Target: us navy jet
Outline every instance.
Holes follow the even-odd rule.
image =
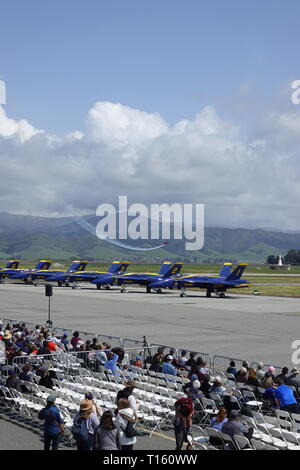
[[[241,277],[247,265],[246,263],[241,263],[231,272],[232,263],[224,263],[224,264],[218,276],[185,275],[181,276],[176,279],[166,279],[152,284],[152,287],[158,289],[175,287],[181,290],[180,297],[186,297],[186,288],[197,287],[201,289],[206,289],[206,297],[211,297],[212,292],[213,293],[221,297],[225,297],[226,290],[235,288],[248,287],[251,283]]]
[[[3,279],[6,278],[15,279],[14,275],[15,276],[17,276],[28,271],[28,270],[19,268],[20,261],[18,260],[10,260],[4,268],[0,270],[0,282],[3,283]],[[42,269],[46,270],[50,268],[51,261],[45,260],[40,260],[32,271],[36,271]]]
[[[41,269],[27,270],[16,274],[10,277],[12,279],[17,279],[24,280],[25,283],[32,283],[37,285],[37,281],[41,280],[50,281],[52,276],[65,275],[77,271],[83,271],[88,263],[88,261],[79,261],[77,260],[72,262],[70,266],[66,272],[61,270],[49,270],[50,265],[52,261],[47,261],[49,264],[49,266],[43,267]],[[61,286],[63,284],[58,281],[58,286]]]
[[[72,288],[75,288],[78,282],[90,282],[97,285],[97,289],[101,289],[101,287],[105,287],[106,289],[110,289],[110,286],[115,283],[114,275],[116,274],[121,275],[125,272],[130,263],[131,262],[124,262],[114,261],[109,268],[107,272],[97,271],[74,272],[62,275],[58,275],[52,276],[47,279],[49,281],[54,281],[61,282],[68,286],[71,281],[73,284]]]
[[[121,292],[125,292],[127,284],[133,284],[142,285],[146,286],[146,292],[150,293],[153,288],[159,293],[163,292],[162,291],[159,285],[156,289],[156,284],[170,278],[174,279],[180,273],[183,263],[181,262],[174,263],[168,262],[164,262],[160,269],[159,273],[130,273],[126,274],[121,277],[115,276],[118,285],[121,286]]]

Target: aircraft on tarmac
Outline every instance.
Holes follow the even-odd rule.
[[[9,278],[14,279],[24,280],[25,284],[32,283],[37,285],[36,281],[41,280],[47,280],[45,281],[51,280],[50,278],[54,276],[63,275],[77,271],[84,271],[88,261],[81,261],[75,260],[77,261],[73,261],[67,271],[67,272],[56,270],[49,270],[50,265],[52,261],[44,261],[49,264],[48,267],[44,267],[37,269],[37,267],[33,270],[28,270],[14,274]],[[61,286],[63,284],[58,281],[58,286]]]
[[[160,269],[159,273],[131,273],[125,274],[121,277],[114,276],[117,281],[117,285],[121,286],[121,292],[125,292],[126,288],[126,284],[135,284],[142,285],[146,286],[146,292],[150,293],[153,287],[156,289],[158,293],[161,293],[161,289],[158,285],[157,289],[153,284],[158,284],[166,279],[172,278],[174,281],[175,276],[179,274],[181,270],[183,263],[181,262],[174,263],[168,262],[164,262]]]
[[[181,276],[176,279],[168,279],[156,282],[152,284],[152,287],[157,289],[168,288],[174,288],[181,289],[180,297],[185,297],[186,295],[185,289],[188,288],[197,287],[201,289],[206,289],[206,297],[211,297],[212,292],[213,293],[221,297],[225,297],[225,293],[227,289],[246,287],[250,286],[250,282],[241,278],[242,275],[247,265],[246,263],[241,263],[231,272],[232,263],[224,263],[218,276],[186,275]]]
[[[28,271],[29,270],[19,268],[20,261],[18,260],[10,260],[5,267],[5,268],[0,269],[0,282],[3,283],[3,279],[6,278],[14,279],[14,276],[16,276],[23,273]],[[49,269],[50,265],[51,265],[51,261],[45,260],[40,260],[37,264],[32,270],[32,272],[42,269],[45,270]]]
[[[68,286],[71,281],[73,284],[72,288],[75,288],[75,283],[80,282],[90,282],[97,285],[97,289],[101,289],[102,286],[108,289],[115,283],[114,275],[117,274],[122,275],[126,270],[130,263],[131,262],[124,262],[114,261],[109,268],[107,272],[95,271],[76,272],[63,274],[59,275],[55,275],[46,279],[49,281],[55,281],[63,283]]]

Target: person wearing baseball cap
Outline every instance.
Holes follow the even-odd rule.
[[[177,371],[175,367],[172,365],[173,357],[172,355],[167,355],[165,360],[166,361],[162,363],[162,373],[175,376],[177,375]]]
[[[247,437],[249,439],[251,439],[254,430],[252,427],[250,428],[243,424],[239,421],[241,414],[239,410],[235,409],[231,410],[228,422],[224,423],[222,427],[222,433],[229,435],[232,439],[234,435],[239,435]]]
[[[40,420],[44,420],[44,450],[49,450],[52,443],[52,450],[58,450],[58,447],[64,433],[64,429],[63,422],[59,409],[55,404],[56,399],[56,395],[50,394],[47,398],[47,403],[45,407],[38,412],[38,417]]]

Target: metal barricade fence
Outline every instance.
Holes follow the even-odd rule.
[[[43,371],[45,372],[49,369],[55,370],[59,374],[63,374],[65,373],[75,375],[79,374],[79,369],[84,361],[79,360],[79,358],[76,353],[67,353],[61,352],[63,353],[55,353],[44,355],[19,356],[14,358],[12,362],[12,366],[20,372],[22,368],[25,364],[29,364],[38,368],[44,366]]]
[[[14,319],[2,318],[0,318],[0,323],[4,324],[3,325],[3,328],[5,328],[7,324],[10,324],[12,326],[14,324],[18,323],[18,321]]]
[[[226,371],[230,365],[230,362],[233,361],[235,362],[235,366],[237,370],[241,370],[242,364],[244,360],[242,359],[238,359],[231,357],[227,357],[215,355],[213,359],[212,367],[215,374],[219,371],[226,373]]]
[[[179,358],[181,355],[182,351],[184,351],[187,353],[195,353],[195,359],[201,357],[204,362],[206,362],[207,367],[211,369],[212,367],[213,369],[213,363],[211,357],[208,353],[199,352],[194,350],[190,350],[183,348],[181,349],[179,349]]]
[[[122,342],[122,346],[125,348],[132,348],[139,347],[143,348],[146,345],[147,347],[148,345],[144,343],[146,342],[144,341],[138,340],[134,340],[125,338]]]
[[[103,344],[103,342],[105,342],[111,345],[112,348],[117,347],[123,347],[123,343],[124,345],[122,338],[113,336],[103,335],[97,335],[97,340],[99,344]]]
[[[125,355],[121,365],[126,364],[131,365],[137,360],[137,356],[140,356],[140,359],[143,364],[150,364],[154,355],[157,351],[157,347],[138,347],[134,348],[124,348]]]
[[[62,337],[64,333],[67,333],[69,342],[71,338],[73,333],[73,330],[69,329],[63,328],[54,327],[52,331],[52,334],[53,336]]]
[[[263,363],[263,365],[262,369],[267,372],[267,369],[270,367],[274,367],[275,371],[274,375],[277,375],[281,373],[283,367]],[[259,363],[257,362],[252,362],[250,366],[256,370]]]
[[[170,352],[170,351],[174,351],[173,353],[174,355],[178,355],[178,349],[172,346],[157,344],[153,344],[153,343],[149,346],[152,348],[156,347],[156,351],[157,353],[158,349],[163,349],[164,354],[169,354]],[[169,351],[165,351],[168,350],[170,350]]]

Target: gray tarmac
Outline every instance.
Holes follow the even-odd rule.
[[[144,334],[149,344],[163,344],[207,353],[212,356],[217,355],[246,359],[250,361],[262,361],[280,366],[291,365],[292,342],[300,338],[300,298],[291,298],[245,295],[230,293],[224,298],[214,297],[206,298],[204,291],[193,291],[183,298],[179,297],[179,291],[166,291],[161,294],[146,294],[143,288],[130,287],[126,293],[120,293],[119,288],[115,287],[108,291],[86,286],[76,289],[55,287],[51,303],[51,318],[56,326],[99,334],[141,340]],[[37,323],[46,322],[48,315],[48,299],[45,295],[45,288],[41,285],[37,287],[18,284],[5,284],[0,286],[0,317],[9,318]]]

